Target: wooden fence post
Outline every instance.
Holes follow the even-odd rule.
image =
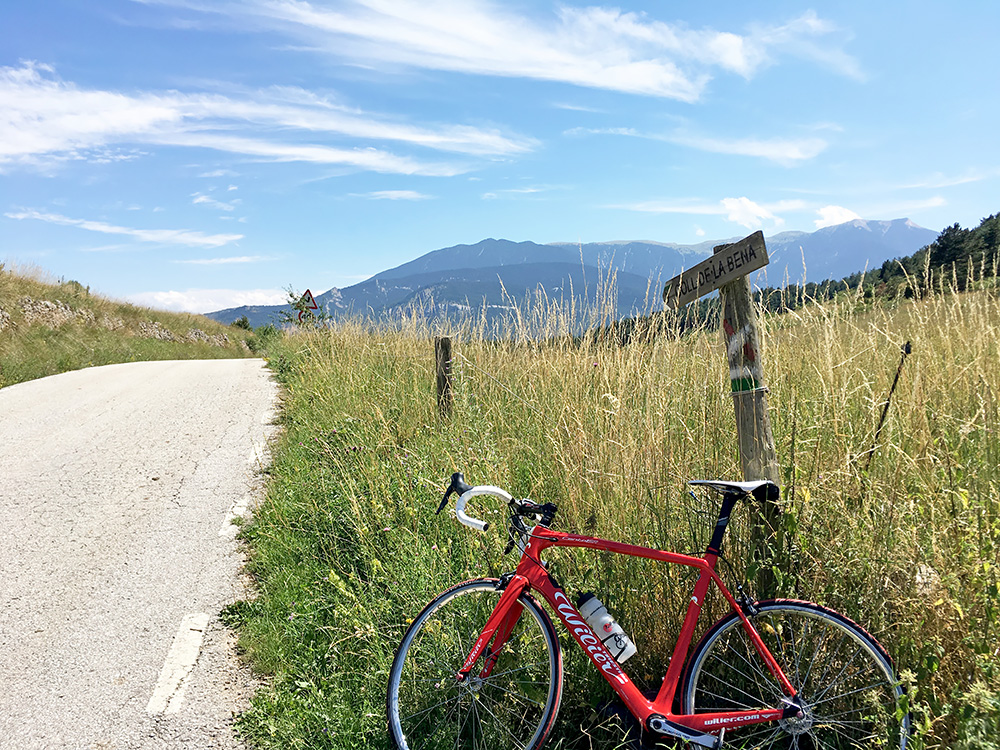
[[[451,371],[452,357],[452,345],[450,337],[435,337],[436,378],[437,402],[439,414],[442,418],[449,418],[452,412],[452,375]]]
[[[760,352],[758,317],[753,302],[749,277],[745,275],[719,286],[722,314],[722,325],[727,353],[743,477],[747,481],[766,479],[780,485],[780,469],[768,409],[767,391]],[[780,514],[777,497],[769,497],[760,508],[759,521],[755,526],[751,539],[752,553],[760,568],[757,588],[761,598],[776,595],[776,582],[772,571],[774,538]],[[738,245],[746,244],[751,249],[758,244],[765,253],[763,234],[758,232],[736,244],[716,246],[715,254],[731,251]]]

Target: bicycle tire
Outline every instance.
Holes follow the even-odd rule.
[[[885,649],[866,631],[846,617],[819,605],[792,600],[772,600],[758,603],[758,613],[750,619],[800,696],[803,717],[727,730],[726,747],[827,750],[846,748],[906,748],[911,726],[903,692]],[[731,613],[713,626],[701,640],[691,658],[682,689],[682,706],[685,714],[782,706],[783,692],[754,649],[736,613]]]
[[[510,748],[517,750],[535,750],[543,744],[554,722],[562,694],[562,659],[558,638],[549,616],[530,595],[523,594],[517,599],[524,608],[490,675],[482,680],[475,669],[462,684],[454,679],[501,595],[496,578],[463,582],[439,595],[427,605],[407,629],[391,666],[387,696],[387,714],[390,739],[397,750],[470,750]],[[477,669],[484,663],[481,656]]]

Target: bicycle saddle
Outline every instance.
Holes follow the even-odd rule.
[[[723,480],[692,480],[687,483],[693,485],[704,486],[724,494],[747,495],[755,494],[762,488],[766,487],[765,494],[769,497],[777,497],[778,486],[769,480],[759,480],[744,482],[731,482]]]

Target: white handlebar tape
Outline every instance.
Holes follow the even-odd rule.
[[[473,497],[479,495],[492,495],[508,502],[512,501],[512,496],[504,490],[495,486],[476,486],[461,495],[457,500],[455,510],[457,519],[464,525],[468,526],[484,533],[490,527],[488,522],[481,521],[470,516],[465,513],[464,509],[469,500]]]

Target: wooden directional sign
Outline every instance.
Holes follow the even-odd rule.
[[[297,306],[299,310],[298,318],[300,322],[305,311],[308,310],[317,310],[318,306],[310,290],[308,288],[300,300]]]
[[[713,256],[701,262],[670,280],[665,286],[663,296],[666,306],[679,309],[699,298],[738,278],[763,267],[769,263],[762,231],[758,231],[738,242],[717,247]]]

